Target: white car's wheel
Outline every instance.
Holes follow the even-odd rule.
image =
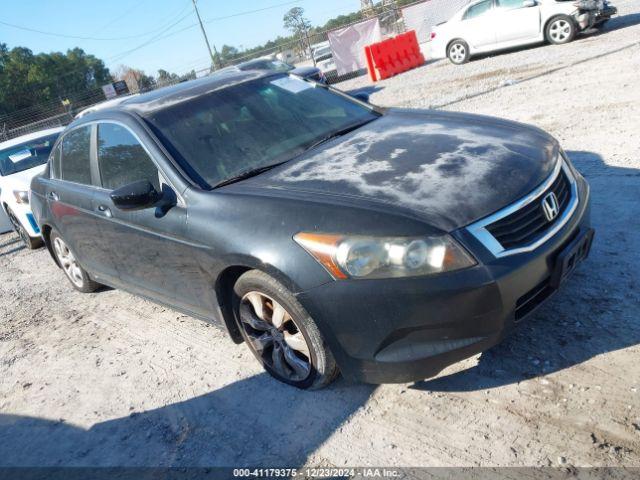
[[[447,52],[448,57],[452,63],[459,65],[465,63],[469,60],[469,46],[465,41],[461,40],[454,40],[449,46]]]
[[[561,15],[552,18],[548,23],[545,32],[545,36],[548,42],[552,44],[564,44],[572,41],[576,33],[576,25],[572,18],[565,15]]]
[[[27,248],[32,250],[38,248],[42,246],[42,242],[41,238],[32,238],[24,227],[20,222],[15,215],[12,210],[7,207],[7,215],[15,231],[19,236],[22,241]]]

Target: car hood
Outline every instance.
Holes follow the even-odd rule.
[[[529,193],[550,175],[557,160],[559,147],[556,140],[538,128],[495,118],[459,113],[409,110],[389,110],[380,118],[346,135],[323,145],[275,169],[248,180],[249,185],[283,195],[310,196],[319,200],[325,197],[340,197],[345,201],[362,203],[393,208],[424,220],[434,227],[448,231],[467,225],[500,209]]]
[[[46,164],[40,165],[27,170],[22,171],[6,176],[0,178],[0,187],[4,189],[20,190],[24,190],[28,191],[30,188],[31,180],[45,170]]]

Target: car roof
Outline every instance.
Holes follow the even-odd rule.
[[[79,118],[97,110],[108,108],[122,103],[126,100],[131,96],[139,96],[139,93],[133,94],[121,97],[116,97],[93,105],[82,110],[76,114],[75,118]]]
[[[6,149],[22,143],[26,142],[58,133],[63,131],[65,127],[56,127],[53,128],[42,130],[17,137],[0,143],[0,150]]]

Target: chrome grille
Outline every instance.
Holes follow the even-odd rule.
[[[537,188],[521,199],[493,214],[466,227],[469,232],[474,236],[496,257],[501,257],[531,251],[543,244],[563,227],[572,216],[578,205],[578,194],[576,180],[564,159],[561,155],[552,174]],[[542,207],[542,201],[552,192],[556,195],[558,211],[555,218],[547,220]]]
[[[505,249],[515,248],[528,244],[553,226],[561,218],[569,203],[570,197],[570,183],[565,173],[561,171],[550,187],[541,194],[540,199],[552,191],[557,199],[559,210],[558,216],[551,221],[546,219],[540,201],[534,201],[511,214],[497,221],[486,226],[486,228]]]

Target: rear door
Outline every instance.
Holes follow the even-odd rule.
[[[120,280],[130,290],[196,313],[206,313],[200,309],[202,292],[194,287],[196,278],[201,278],[202,274],[194,248],[184,237],[187,219],[187,210],[179,198],[178,204],[167,211],[158,208],[130,211],[119,210],[113,203],[110,197],[111,191],[136,181],[147,180],[158,190],[177,195],[162,174],[150,154],[133,131],[123,124],[106,121],[97,124],[97,145],[96,154],[101,186],[94,197],[93,208],[98,216],[101,235],[98,241],[101,249],[109,253],[115,260]]]
[[[82,266],[94,276],[102,276],[106,273],[114,271],[112,260],[97,247],[96,239],[99,235],[96,219],[93,209],[93,196],[96,190],[97,177],[91,165],[92,134],[93,125],[83,125],[66,132],[53,153],[51,180],[46,183],[45,193],[49,209],[53,217],[55,226]]]
[[[493,0],[484,0],[470,6],[463,15],[460,26],[462,30],[460,35],[469,45],[475,49],[481,49],[486,48],[494,44],[496,40],[495,31],[495,24],[493,16],[495,12]]]
[[[540,20],[541,16],[539,3],[530,1],[526,3],[524,0],[496,0],[496,11],[495,16],[496,34],[497,44],[504,43],[531,40],[540,36],[541,30]]]

